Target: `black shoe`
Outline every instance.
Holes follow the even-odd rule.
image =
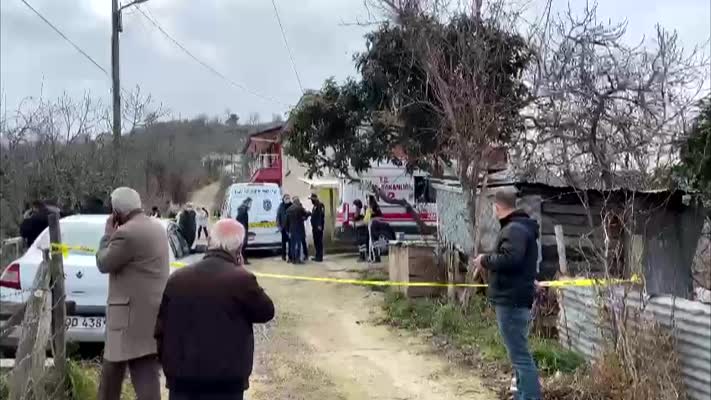
[[[312,257],[312,261],[317,262],[323,262],[323,259],[322,258],[318,258],[314,257],[313,259]]]

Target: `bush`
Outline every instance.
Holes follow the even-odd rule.
[[[478,357],[485,361],[503,365],[508,363],[507,353],[501,339],[493,310],[488,304],[485,298],[476,295],[465,308],[437,299],[409,299],[400,293],[388,292],[385,298],[384,307],[387,323],[407,329],[429,329],[435,335],[442,338],[459,350],[474,349]],[[565,349],[553,340],[547,339],[532,338],[531,345],[533,356],[543,374],[552,374],[556,372],[572,373],[585,363],[583,357],[576,353]]]
[[[9,397],[9,385],[8,381],[9,375],[10,370],[0,370],[0,399],[8,399]]]
[[[69,388],[71,392],[71,400],[87,400],[95,398],[98,388],[99,377],[98,366],[94,365],[82,365],[75,361],[69,361],[68,366],[68,370]]]
[[[574,372],[585,363],[585,359],[579,354],[561,347],[558,343],[548,339],[543,339],[539,340],[534,340],[531,344],[533,356],[536,361],[539,368],[544,374],[552,374],[558,371],[565,373],[570,373]]]

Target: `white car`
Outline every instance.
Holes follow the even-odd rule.
[[[67,307],[67,340],[71,342],[83,343],[104,341],[107,292],[108,292],[108,275],[100,273],[96,265],[95,254],[71,250],[63,258]],[[19,309],[32,293],[33,281],[42,259],[43,250],[49,247],[49,232],[46,228],[23,256],[9,264],[0,278],[0,324],[4,324],[15,311]],[[108,215],[76,215],[60,219],[60,230],[63,243],[70,246],[81,246],[98,249]],[[167,232],[170,244],[170,262],[192,263],[201,257],[197,254],[191,255],[187,244],[180,234],[177,224],[168,220],[156,220],[164,226]],[[20,332],[16,329],[11,335],[0,343],[0,347],[14,349],[17,345]],[[172,266],[171,272],[176,268]]]

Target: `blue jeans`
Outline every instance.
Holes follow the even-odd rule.
[[[531,310],[528,308],[521,308],[497,305],[495,307],[496,317],[501,335],[516,376],[517,392],[514,398],[516,400],[538,400],[542,399],[541,391],[537,368],[529,350],[528,337],[530,316]]]
[[[297,233],[291,233],[290,236],[289,246],[289,250],[291,257],[292,262],[299,263],[303,261],[302,255],[304,251],[303,246],[304,241],[305,243],[305,237]]]

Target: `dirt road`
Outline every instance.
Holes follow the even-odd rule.
[[[219,200],[215,199],[220,187],[220,182],[215,182],[211,184],[206,186],[205,186],[191,194],[190,199],[196,207],[205,207],[212,213],[214,209],[218,204]]]
[[[471,372],[449,363],[435,352],[425,340],[378,324],[382,294],[357,286],[268,279],[264,278],[260,282],[276,302],[278,317],[271,325],[255,329],[257,352],[255,356],[255,370],[248,395],[249,400],[372,399],[394,400],[417,399],[437,400],[452,399],[491,399],[495,396],[481,385],[481,381]],[[352,259],[336,258],[329,262],[296,267],[271,259],[255,260],[251,268],[255,271],[289,274],[344,276],[356,266]]]

